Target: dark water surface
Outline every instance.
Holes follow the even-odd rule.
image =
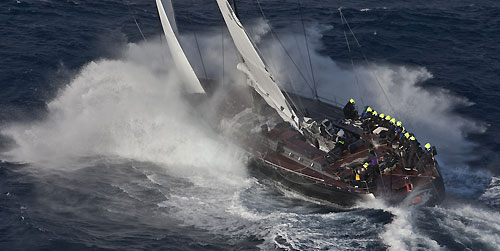
[[[391,207],[380,201],[362,203],[355,208],[343,209],[297,195],[269,181],[256,179],[246,172],[245,159],[239,150],[208,129],[178,93],[179,84],[168,55],[154,1],[120,0],[87,1],[79,0],[5,0],[0,2],[0,143],[0,250],[7,250],[302,250],[498,250],[500,246],[500,183],[499,174],[500,124],[500,4],[495,1],[348,1],[302,1],[302,10],[298,11],[296,0],[260,0],[265,15],[307,79],[311,82],[300,15],[304,20],[320,95],[343,102],[350,97],[400,118],[416,136],[437,146],[448,195],[443,205],[429,208]],[[174,1],[182,43],[197,73],[202,76],[203,70],[193,36],[195,31],[209,77],[220,78],[222,70],[221,17],[214,0]],[[297,91],[307,94],[308,88],[276,40],[272,37],[255,1],[245,0],[239,3],[241,19],[258,44],[270,67],[283,82],[293,82]],[[234,52],[228,33],[224,31],[226,83],[242,78],[236,74]],[[362,47],[357,49],[353,37],[348,37],[356,66],[352,69],[338,10],[340,6]],[[372,74],[376,75],[390,98],[388,103]],[[133,19],[135,17],[147,41],[143,39]],[[363,61],[363,53],[368,57],[369,65]]]

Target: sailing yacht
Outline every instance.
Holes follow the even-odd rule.
[[[431,152],[409,153],[402,143],[404,138],[399,141],[388,141],[385,132],[396,129],[374,115],[346,119],[341,108],[320,101],[292,94],[280,89],[278,83],[242,24],[230,3],[226,0],[216,0],[232,40],[241,59],[236,68],[246,75],[248,84],[255,94],[253,109],[258,119],[237,129],[240,146],[253,156],[253,162],[248,166],[261,177],[273,179],[296,191],[308,196],[346,206],[351,206],[358,201],[378,197],[392,203],[406,203],[418,205],[432,205],[443,201],[445,191],[438,163],[434,160],[435,149]],[[160,16],[169,47],[177,66],[188,75],[187,79],[196,85],[195,76],[176,38],[176,34],[162,5],[160,0],[157,1]],[[415,166],[409,169],[405,160],[410,156],[420,158]],[[258,121],[260,130],[255,130],[255,121]],[[173,16],[170,4],[168,13]],[[279,121],[274,124],[269,121]]]

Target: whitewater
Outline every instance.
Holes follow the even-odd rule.
[[[376,61],[353,68],[322,53],[324,33],[333,27],[312,23],[307,26],[318,91],[322,97],[344,103],[350,98],[358,100],[359,105],[369,105],[379,111],[387,111],[406,124],[408,129],[416,134],[421,142],[428,141],[437,146],[448,197],[440,206],[423,208],[390,206],[379,200],[363,202],[353,208],[345,208],[301,196],[276,183],[251,176],[247,170],[248,156],[227,138],[222,124],[217,131],[208,119],[216,113],[215,107],[222,103],[224,91],[217,94],[203,106],[194,106],[184,96],[182,82],[175,71],[163,40],[157,36],[150,37],[147,42],[126,43],[115,58],[101,57],[88,61],[75,72],[46,104],[46,116],[32,121],[10,121],[1,125],[0,134],[10,142],[1,154],[0,174],[11,183],[2,183],[2,206],[9,215],[1,230],[5,237],[0,238],[0,245],[10,250],[64,249],[121,250],[218,250],[251,249],[274,250],[497,250],[500,246],[500,179],[487,169],[477,169],[472,164],[481,156],[473,151],[478,143],[470,140],[467,135],[485,133],[490,125],[453,112],[456,108],[474,106],[473,102],[442,87],[427,88],[421,84],[430,80],[436,75],[424,66],[397,64]],[[221,46],[220,27],[198,34],[210,76],[226,84],[245,85],[245,77],[234,68],[238,59],[227,33]],[[249,29],[277,77],[287,90],[307,96],[311,95],[306,83],[292,65],[280,44],[270,38],[268,24],[256,18]],[[300,61],[306,54],[304,41],[298,41],[295,32],[283,32],[280,38],[291,52],[291,57]],[[189,57],[198,69],[197,50],[188,33],[180,39]],[[377,84],[378,80],[391,99],[389,104]],[[311,75],[305,63],[302,67],[307,76]],[[23,236],[30,237],[32,241],[20,242]],[[372,9],[363,9],[361,13],[370,13]],[[223,49],[225,58],[220,60]]]

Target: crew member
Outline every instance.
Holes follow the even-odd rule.
[[[399,156],[395,153],[391,151],[387,150],[386,150],[384,155],[382,157],[382,163],[380,167],[380,170],[388,171],[391,170],[394,165],[399,161]]]
[[[381,113],[382,114],[379,114],[377,118],[376,118],[374,122],[379,126],[381,126],[382,121],[385,119],[385,114]]]
[[[405,138],[404,135],[406,133],[406,129],[403,125],[402,127],[401,125],[399,134],[398,136],[400,143],[401,146],[402,142],[404,139]]]
[[[368,168],[370,164],[367,162],[366,161],[363,165],[363,168],[365,168],[365,170],[368,170]]]
[[[382,123],[385,128],[389,128],[390,126],[390,120],[392,119],[391,116],[387,115],[385,118],[385,119]]]
[[[364,180],[368,180],[370,177],[371,176],[369,170],[368,171],[369,163],[367,162],[365,162],[362,167],[363,171],[364,169],[364,173],[365,175]]]
[[[370,118],[372,114],[373,109],[370,107],[368,105],[362,114],[361,117],[365,119],[368,118]]]
[[[371,107],[368,107],[364,113],[364,117],[362,119],[362,123],[361,127],[362,127],[365,133],[370,132],[374,130],[374,119],[376,118],[377,114],[376,110],[375,112]]]
[[[390,122],[390,128],[393,132],[394,130],[395,132],[396,122],[395,118],[391,118],[389,122]]]
[[[404,126],[403,128],[402,123],[401,121],[397,121],[396,124],[396,129],[395,129],[397,132],[399,138],[401,136],[399,136],[404,130]]]
[[[359,118],[359,115],[357,109],[356,111],[355,103],[354,99],[350,99],[343,109],[344,115],[346,119],[350,119],[354,120]]]
[[[378,163],[378,159],[376,158],[375,158],[370,162],[366,162],[363,164],[363,168],[365,169],[366,176],[365,174],[365,180],[368,182],[372,182],[380,171],[380,167]]]
[[[430,143],[426,143],[424,146],[427,153],[428,152],[432,150],[431,148],[431,144]]]
[[[362,183],[358,181],[360,181],[365,179],[366,171],[365,169],[361,167],[356,167],[358,168],[353,169],[355,177],[355,182],[354,184],[359,186]]]
[[[335,162],[341,155],[344,150],[347,149],[347,146],[344,135],[344,132],[341,128],[337,134],[336,143],[333,149],[329,151],[327,155],[325,156],[326,160],[330,162],[331,163]]]
[[[408,166],[407,159],[408,161],[408,157],[409,151],[408,153],[409,145],[409,140],[410,134],[407,132],[403,132],[405,133],[401,133],[399,147],[399,153],[401,157],[400,161],[401,161],[403,166],[405,167]]]
[[[406,149],[407,151],[410,145],[409,143],[410,133],[406,132],[405,131],[401,140],[402,150],[406,151]]]
[[[425,149],[425,153],[424,151],[423,158],[426,159],[432,159],[433,161],[435,153],[435,149],[433,146],[432,148],[430,143],[426,143],[424,147]]]
[[[388,143],[393,143],[397,137],[398,132],[396,124],[396,122],[395,118],[392,118],[390,121],[390,125],[388,129],[388,138],[387,136]]]
[[[374,110],[372,113],[372,115],[369,122],[369,131],[371,132],[375,129],[376,123],[377,120],[379,115],[378,116],[378,112]]]
[[[430,143],[427,143],[424,145],[425,151],[420,158],[416,167],[419,172],[424,172],[425,170],[425,168],[424,167],[429,164],[432,164],[434,160],[434,147],[431,147]]]
[[[407,151],[407,164],[405,167],[406,170],[412,170],[415,166],[417,157],[418,149],[420,148],[414,136],[410,136],[409,139],[409,147]]]
[[[346,140],[345,133],[343,129],[340,129],[337,133],[336,142],[336,146],[335,144],[336,149],[337,147],[342,148],[342,151],[345,150],[346,146]]]

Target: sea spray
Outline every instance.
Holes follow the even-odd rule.
[[[361,202],[356,205],[360,208],[367,208],[386,211],[392,214],[392,219],[390,223],[384,225],[383,230],[379,234],[382,241],[388,246],[389,250],[411,250],[416,247],[424,247],[429,250],[440,250],[441,246],[434,240],[430,237],[422,233],[421,232],[415,222],[416,218],[415,216],[418,212],[419,208],[417,207],[401,205],[402,206],[392,206],[388,205],[383,201],[375,198],[374,200]]]
[[[45,164],[50,167],[64,166],[72,159],[91,156],[114,156],[164,164],[171,167],[178,166],[182,169],[203,171],[217,175],[233,171],[244,177],[245,173],[240,155],[237,149],[220,140],[218,135],[206,123],[183,97],[183,92],[176,75],[169,65],[168,57],[156,52],[161,51],[160,43],[158,41],[138,45],[130,44],[122,59],[112,60],[102,59],[88,63],[59,93],[56,98],[48,103],[48,115],[46,119],[30,124],[19,124],[3,129],[2,133],[12,137],[18,146],[5,154],[13,161],[34,163],[38,165]]]

